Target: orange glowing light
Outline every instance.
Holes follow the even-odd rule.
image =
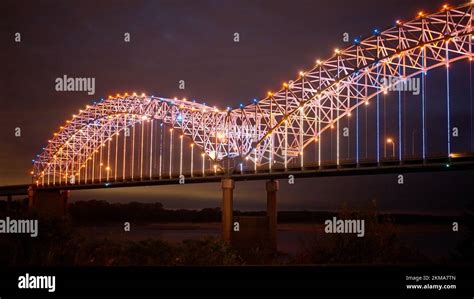
[[[221,132],[218,132],[217,134],[217,138],[220,140],[224,139],[225,138],[225,134]]]

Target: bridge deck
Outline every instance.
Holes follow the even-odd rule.
[[[457,158],[446,158],[436,157],[428,159],[424,161],[419,159],[406,160],[401,163],[397,160],[385,160],[380,163],[369,161],[361,161],[358,165],[352,161],[342,161],[339,166],[332,164],[324,164],[320,167],[316,165],[308,165],[303,169],[295,167],[290,167],[286,169],[279,167],[274,168],[270,171],[267,169],[247,170],[231,173],[231,174],[208,172],[203,176],[202,173],[197,173],[192,176],[189,174],[185,174],[185,184],[220,182],[222,178],[229,177],[237,181],[245,181],[287,178],[290,174],[298,178],[340,176],[367,175],[398,173],[432,172],[449,171],[470,170],[474,169],[474,156],[464,156]],[[179,179],[179,174],[170,176],[162,176],[162,178],[157,178],[137,180],[133,180],[129,178],[124,180],[71,185],[59,184],[47,186],[37,186],[33,185],[34,188],[48,190],[80,190],[125,187],[131,187],[180,184]],[[0,196],[17,195],[27,195],[30,184],[22,185],[0,186]]]

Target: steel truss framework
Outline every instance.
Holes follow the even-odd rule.
[[[93,155],[110,140],[135,124],[158,119],[166,125],[179,130],[186,136],[210,158],[216,161],[235,158],[252,160],[255,165],[267,165],[270,170],[275,163],[287,166],[288,162],[302,154],[304,148],[321,137],[323,132],[335,126],[341,118],[350,116],[351,112],[391,87],[382,84],[382,78],[392,77],[392,86],[412,77],[419,76],[431,69],[448,66],[455,61],[466,59],[473,60],[473,3],[454,8],[445,7],[442,11],[429,15],[420,14],[416,19],[406,22],[397,21],[397,25],[384,31],[374,31],[374,35],[356,42],[348,48],[334,51],[334,55],[326,60],[318,60],[310,70],[300,73],[298,78],[283,84],[281,89],[274,93],[269,92],[266,98],[236,109],[221,110],[190,101],[132,94],[118,95],[82,109],[57,132],[34,162],[32,174],[37,180],[48,176],[48,180],[61,181],[62,177],[81,176],[81,172]]]

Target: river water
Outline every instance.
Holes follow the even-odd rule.
[[[137,225],[131,224],[131,232],[125,232],[122,224],[116,223],[107,225],[80,227],[81,234],[89,238],[98,239],[106,238],[112,240],[126,240],[137,241],[152,238],[174,243],[189,239],[201,239],[209,236],[216,237],[221,236],[220,223],[189,223],[149,224]],[[449,256],[462,238],[462,232],[453,232],[450,225],[430,224],[415,225],[397,225],[398,238],[405,244],[409,246],[417,249],[425,255],[431,258],[436,259]],[[295,255],[302,251],[307,244],[316,238],[324,235],[324,226],[319,224],[279,224],[277,234],[277,241],[278,251],[291,255]]]

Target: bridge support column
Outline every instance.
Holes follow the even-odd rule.
[[[41,217],[50,218],[64,218],[67,214],[67,208],[68,200],[70,197],[70,190],[34,190],[31,186],[28,191],[29,201],[29,210],[37,214]]]
[[[7,212],[11,211],[12,205],[12,195],[8,195],[7,198],[7,203],[6,208]]]
[[[277,192],[279,189],[279,182],[276,180],[271,180],[266,182],[267,200],[267,213],[269,232],[269,244],[272,250],[276,251],[277,247]]]
[[[34,202],[34,192],[33,186],[29,186],[28,189],[28,210],[31,211],[33,210]]]
[[[233,210],[233,198],[234,180],[228,178],[224,178],[221,182],[222,189],[223,193],[222,202],[222,237],[224,241],[229,242],[231,241],[232,230]]]

